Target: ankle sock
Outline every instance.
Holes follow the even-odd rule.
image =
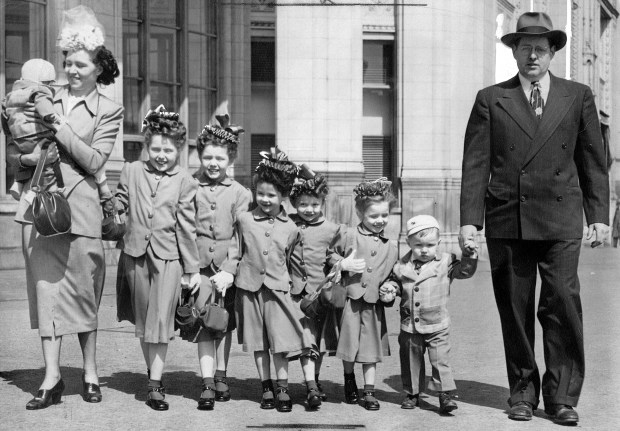
[[[273,392],[273,386],[271,379],[260,381],[263,389],[263,398],[268,399],[272,399],[274,395]]]
[[[216,370],[214,376],[217,377],[226,377],[226,370]]]
[[[277,379],[276,382],[277,388],[281,388],[288,389],[288,380],[286,379]],[[280,392],[277,396],[279,401],[286,401],[290,400],[290,398],[288,394],[284,392]]]
[[[375,388],[374,385],[369,385],[365,384],[363,390],[366,391],[374,391]]]
[[[307,391],[314,390],[318,391],[317,381],[309,380],[305,382],[307,387]]]
[[[208,386],[213,387],[215,383],[213,377],[206,377],[202,379],[202,381],[203,385],[207,385]]]
[[[319,381],[319,374],[317,374],[319,373],[315,374],[315,382],[318,383]]]
[[[149,391],[149,396],[151,399],[158,400],[163,400],[165,396],[161,393],[156,391],[151,391],[150,393]],[[151,388],[161,388],[161,382],[162,381],[158,380],[149,379],[148,386],[149,390]]]

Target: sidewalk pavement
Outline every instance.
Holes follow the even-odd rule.
[[[146,393],[146,369],[132,324],[116,321],[115,282],[116,268],[109,267],[99,316],[98,361],[103,400],[101,404],[88,404],[81,400],[81,354],[76,336],[64,336],[61,357],[63,379],[67,386],[61,404],[38,411],[25,411],[25,404],[36,392],[44,374],[40,342],[37,331],[30,329],[23,270],[0,271],[0,397],[2,401],[0,429],[93,430],[131,430],[202,429],[225,430],[256,429],[303,430],[309,429],[338,430],[556,430],[561,428],[547,419],[541,408],[531,422],[512,422],[506,416],[508,391],[499,320],[493,297],[488,262],[481,262],[474,278],[454,281],[450,306],[452,317],[452,362],[459,395],[459,408],[450,415],[439,416],[437,395],[430,392],[422,396],[421,409],[400,410],[402,397],[398,353],[398,306],[392,307],[387,313],[392,355],[377,367],[377,395],[382,408],[374,413],[343,402],[342,365],[336,358],[325,358],[321,376],[328,398],[319,411],[307,411],[304,406],[305,390],[299,362],[290,363],[290,392],[294,403],[292,414],[261,410],[258,403],[261,390],[252,355],[245,353],[234,342],[229,365],[232,401],[216,404],[215,410],[208,412],[196,410],[200,387],[196,346],[177,338],[170,345],[164,378],[171,410],[165,412],[154,412],[144,404]],[[579,275],[581,280],[587,367],[585,383],[578,409],[581,419],[578,428],[586,430],[619,430],[620,418],[615,402],[620,398],[620,373],[616,368],[620,354],[620,283],[620,249],[606,248],[593,250],[584,245]],[[362,386],[362,373],[359,365],[356,369],[358,385]],[[537,346],[537,356],[543,369],[540,341]],[[536,339],[542,339],[539,326]]]

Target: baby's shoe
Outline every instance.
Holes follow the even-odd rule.
[[[14,199],[18,201],[20,200],[23,189],[23,184],[17,181],[14,181],[10,189],[10,193],[13,198]]]

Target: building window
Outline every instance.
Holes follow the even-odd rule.
[[[261,158],[260,151],[267,151],[276,144],[275,93],[275,60],[275,39],[271,37],[252,38],[251,40],[251,106],[252,124],[251,147],[251,165],[252,169],[257,165]]]
[[[13,0],[2,3],[0,7],[0,38],[2,45],[0,51],[0,94],[5,95],[10,92],[13,84],[21,76],[21,68],[24,62],[31,58],[48,58],[48,53],[46,47],[47,23],[46,11],[47,1],[43,0],[30,1],[22,0]],[[5,198],[13,180],[13,174],[12,169],[6,167],[6,135],[0,134],[0,200]]]
[[[363,130],[362,155],[364,166],[364,176],[368,181],[383,177],[393,180],[394,175],[395,155],[393,150],[394,110],[393,72],[394,68],[394,45],[393,40],[364,40],[363,49]]]
[[[207,122],[215,108],[217,87],[217,1],[206,2],[198,0],[155,2],[146,0],[123,0],[123,96],[125,108],[124,129],[124,156],[129,162],[140,154],[135,145],[141,141],[140,131],[142,119],[148,109],[163,103],[170,110],[180,112],[182,121],[187,125],[191,146],[203,124]]]

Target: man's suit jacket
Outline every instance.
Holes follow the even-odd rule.
[[[479,91],[466,130],[462,171],[461,206],[461,225],[474,225],[481,229],[484,221],[486,225],[486,237],[535,240],[581,239],[583,232],[583,209],[588,224],[599,223],[609,224],[609,187],[606,161],[594,99],[589,87],[551,75],[550,88],[542,119],[536,119],[517,77]]]

